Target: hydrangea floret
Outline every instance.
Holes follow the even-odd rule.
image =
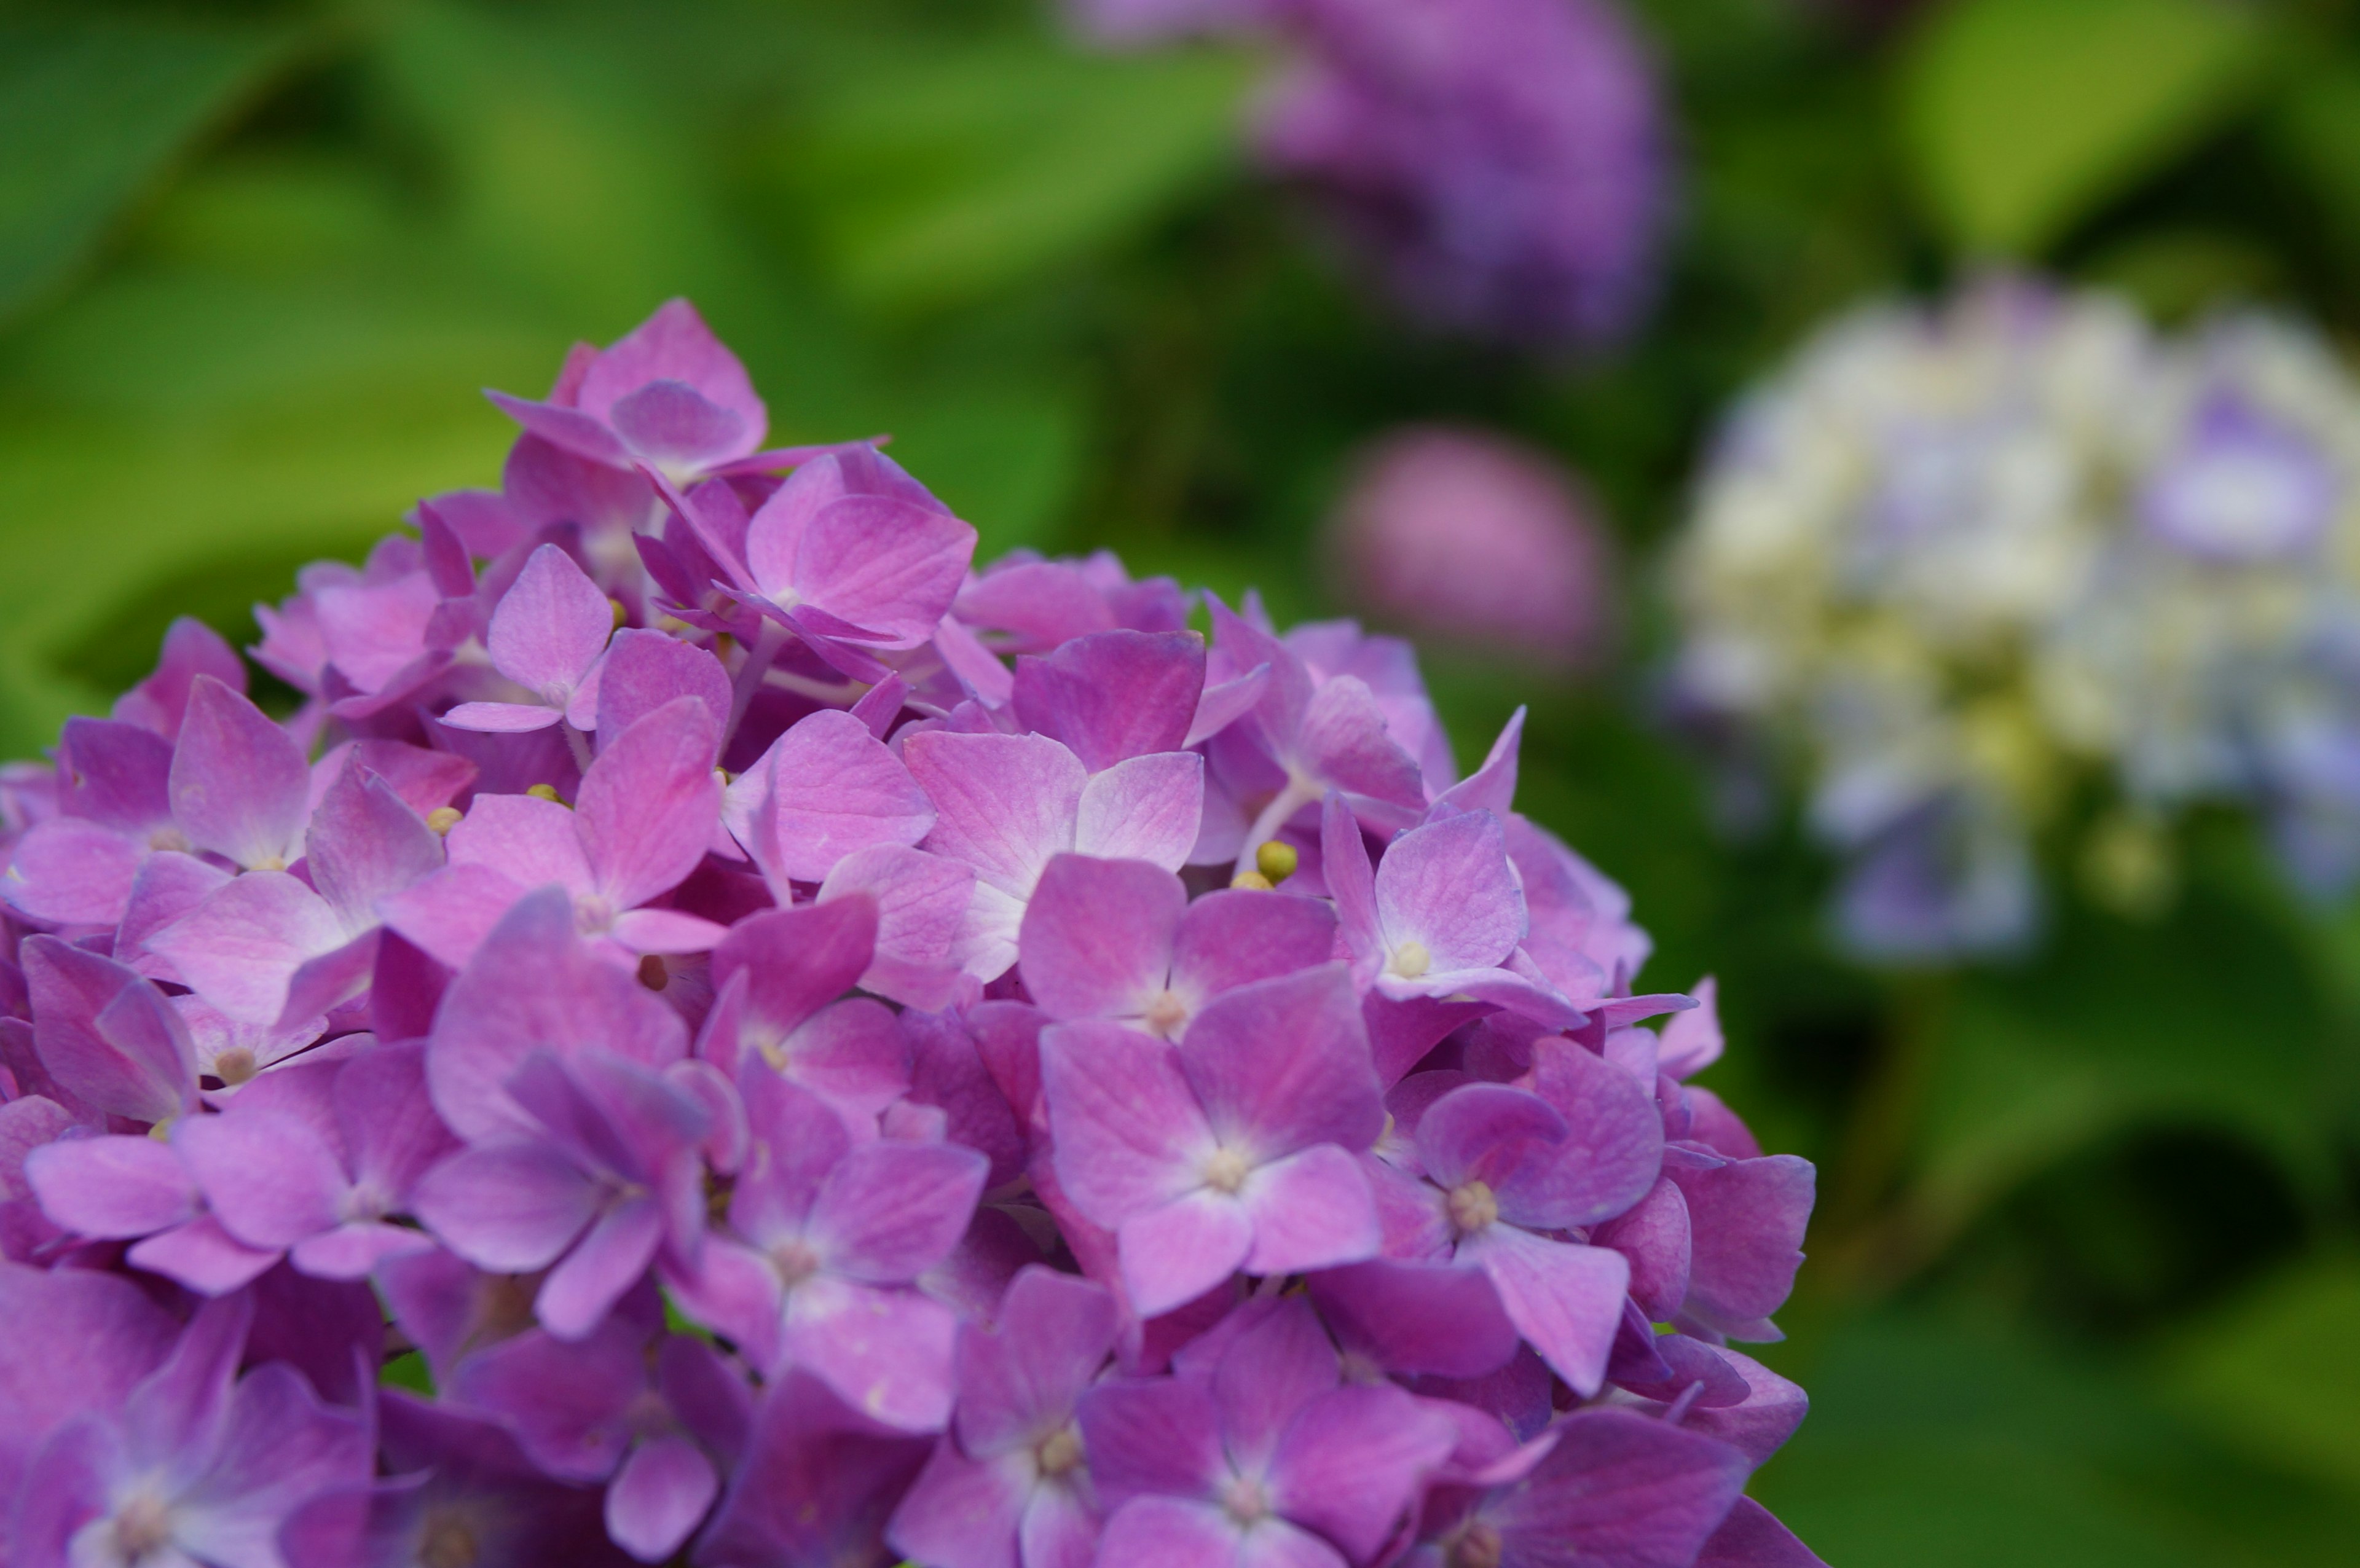
[[[970,563],[977,534],[871,443],[776,451],[739,362],[677,300],[609,349],[578,348],[547,399],[497,399],[524,425],[500,489],[437,496],[360,565],[309,568],[252,652],[300,698],[279,718],[254,701],[235,650],[191,621],[110,718],[72,720],[51,763],[9,773],[0,1110],[0,1557],[17,1568],[440,1568],[684,1562],[714,1568],[1132,1568],[1809,1564],[1817,1560],[1740,1492],[1804,1414],[1802,1391],[1732,1346],[1775,1337],[1812,1199],[1810,1167],[1763,1150],[1695,1073],[1721,1052],[1712,994],[1635,994],[1647,943],[1613,884],[1513,807],[1518,724],[1461,779],[1406,648],[1332,622],[1278,635],[1258,610],[1195,596],[1106,557]]]
[[[2171,818],[2202,800],[2241,802],[2261,813],[2299,883],[2324,893],[2349,887],[2360,867],[2360,389],[2313,332],[2287,319],[2237,313],[2163,334],[2118,298],[1995,276],[1936,306],[1874,305],[1828,327],[1732,418],[1702,479],[1693,522],[1674,563],[1686,630],[1677,677],[1683,704],[1716,724],[1799,756],[1812,827],[1850,858],[1839,924],[1858,950],[1915,958],[2004,949],[2026,940],[2038,914],[2035,840],[2062,822],[2090,779],[2108,801],[2079,845],[2080,870],[2099,895],[2136,910],[2169,894]]]

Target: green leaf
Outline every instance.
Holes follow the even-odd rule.
[[[2245,1138],[2313,1193],[2330,1181],[2333,1018],[2310,969],[2299,916],[2267,898],[2268,885],[2242,876],[2242,853],[2224,843],[2202,846],[2190,890],[2171,918],[2152,927],[2069,909],[2040,960],[2026,969],[1966,976],[1939,1041],[1917,1152],[1916,1207],[1933,1238],[1945,1236],[2020,1181],[2058,1160],[2136,1126],[2215,1128]]]
[[[1047,39],[1007,39],[913,62],[901,55],[872,71],[852,73],[813,107],[803,134],[785,137],[773,155],[782,181],[807,200],[829,268],[850,297],[887,311],[941,307],[985,295],[1037,270],[1103,246],[1150,220],[1223,169],[1230,158],[1251,63],[1240,57],[1192,49],[1117,57],[1076,51]]]
[[[0,23],[0,319],[17,313],[75,270],[128,207],[151,190],[189,146],[247,101],[290,59],[301,35],[286,29],[199,26],[151,17],[95,16],[69,20]]]
[[[1938,11],[1913,41],[1902,62],[1899,87],[1903,137],[1923,198],[1955,241],[1972,251],[2037,255],[2103,203],[2169,162],[2250,101],[2263,82],[2269,37],[2254,9],[2214,0],[1965,0]]]
[[[2207,1323],[2167,1360],[2166,1372],[2177,1405],[2246,1453],[2288,1469],[2360,1491],[2360,1342],[2353,1332],[2360,1323],[2360,1258],[2321,1258],[2259,1288],[2221,1318]]]
[[[409,1351],[389,1359],[381,1366],[377,1381],[380,1387],[399,1388],[431,1399],[435,1392],[431,1372],[422,1355],[416,1351]]]
[[[2280,98],[2263,126],[2269,145],[2307,182],[2336,237],[2347,250],[2360,250],[2360,63],[2339,57],[2295,83]]]

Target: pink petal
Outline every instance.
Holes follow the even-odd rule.
[[[169,1277],[201,1295],[218,1298],[237,1291],[274,1266],[282,1256],[278,1250],[251,1248],[230,1236],[214,1216],[206,1214],[135,1244],[125,1256],[133,1266]]]
[[[536,548],[502,597],[490,620],[486,642],[494,664],[500,673],[549,702],[561,702],[579,683],[604,649],[614,628],[613,610],[605,595],[566,550],[552,543]]]
[[[574,811],[555,801],[520,794],[479,794],[445,840],[451,866],[482,866],[498,871],[520,888],[530,889],[556,883],[577,898],[592,893],[595,883]]]
[[[453,865],[410,889],[384,900],[380,909],[389,928],[442,964],[454,969],[466,968],[491,932],[528,893],[523,885],[486,865]],[[570,927],[571,898],[566,900]]]
[[[768,1043],[780,1044],[804,1020],[848,990],[869,963],[875,943],[875,907],[849,897],[830,902],[769,910],[741,920],[715,951],[712,974],[716,987],[744,974],[748,1027],[762,1031]],[[721,1051],[705,1052],[734,1073],[740,1041],[733,1040]]]
[[[637,455],[675,472],[694,472],[744,455],[748,449],[746,422],[731,411],[711,403],[686,384],[672,380],[652,381],[617,399],[608,413],[608,422]]]
[[[727,937],[729,929],[714,921],[676,910],[643,909],[628,910],[616,918],[606,932],[620,946],[637,953],[683,954],[708,951]]]
[[[1600,1388],[1629,1282],[1629,1268],[1621,1255],[1608,1248],[1547,1240],[1501,1224],[1459,1243],[1459,1258],[1480,1265],[1490,1276],[1511,1319],[1527,1342],[1577,1393],[1586,1398]]]
[[[1160,1205],[1133,1214],[1117,1225],[1122,1283],[1134,1311],[1143,1319],[1157,1316],[1188,1302],[1229,1278],[1246,1261],[1254,1241],[1254,1223],[1239,1199],[1200,1186]]]
[[[1091,634],[1065,643],[1048,656],[1020,659],[1011,692],[1018,718],[1027,727],[1066,744],[1094,774],[1131,757],[1181,750],[1204,686],[1205,651],[1202,637],[1188,632],[1148,633],[1120,629]]]
[[[233,879],[148,941],[148,947],[169,961],[181,979],[228,1018],[257,1025],[276,1024],[286,1007],[290,978],[307,960],[344,946],[348,937],[327,902],[298,878],[282,872],[256,872]]]
[[[1507,1317],[1489,1276],[1478,1269],[1448,1262],[1379,1258],[1316,1274],[1308,1283],[1312,1299],[1346,1349],[1365,1355],[1386,1372],[1400,1376],[1423,1374],[1459,1379],[1485,1377],[1506,1366],[1516,1351],[1521,1336]]]
[[[1376,914],[1385,940],[1393,953],[1413,941],[1425,947],[1429,970],[1439,972],[1491,968],[1504,960],[1525,932],[1525,908],[1506,855],[1504,833],[1498,820],[1486,811],[1465,812],[1405,833],[1390,844],[1375,875]]]
[[[1040,1037],[1042,1083],[1059,1181],[1073,1203],[1089,1218],[1109,1227],[1195,1190],[1200,1183],[1199,1161],[1213,1148],[1213,1136],[1171,1046],[1134,1031],[1098,1021],[1054,1025]]]
[[[719,1492],[718,1476],[704,1453],[683,1436],[665,1435],[641,1443],[633,1450],[607,1488],[604,1511],[608,1532],[616,1543],[643,1563],[657,1563],[672,1556],[695,1530]]]
[[[880,844],[916,844],[934,826],[935,811],[906,766],[852,713],[826,709],[797,722],[774,744],[769,755],[732,786],[732,825],[751,854],[775,876],[805,882],[821,881],[847,855]]]
[[[195,681],[171,768],[170,790],[174,819],[196,848],[214,851],[247,868],[281,869],[297,855],[309,809],[309,768],[298,743],[243,695],[207,675]]]
[[[828,875],[818,893],[822,906],[840,899],[868,898],[875,900],[877,931],[873,961],[858,980],[862,988],[907,1006],[933,1011],[950,1003],[959,970],[955,947],[975,883],[973,869],[956,862],[896,844],[882,844],[847,855]]]
[[[578,1340],[595,1329],[617,1300],[647,1272],[663,1236],[663,1214],[658,1203],[643,1197],[608,1208],[547,1276],[535,1298],[536,1315],[552,1334],[562,1340]]]
[[[1393,1386],[1358,1386],[1336,1389],[1304,1408],[1281,1440],[1268,1478],[1273,1505],[1291,1519],[1317,1530],[1360,1562],[1376,1555],[1430,1474],[1450,1456],[1457,1441],[1456,1424]]]
[[[124,919],[138,872],[153,853],[148,843],[100,824],[75,818],[53,818],[35,824],[15,844],[5,882],[0,887],[11,908],[33,919],[62,925],[111,926]]]
[[[412,1198],[416,1214],[451,1250],[481,1268],[503,1273],[532,1273],[554,1262],[596,1214],[600,1191],[567,1160],[540,1145],[476,1148],[455,1155],[424,1174]]]
[[[198,1209],[198,1188],[172,1147],[139,1135],[66,1139],[34,1149],[25,1160],[24,1177],[49,1221],[74,1234],[98,1239],[128,1239],[147,1236],[193,1218]]]
[[[1342,964],[1331,964],[1235,988],[1208,1003],[1194,1020],[1178,1055],[1180,1070],[1204,1106],[1204,1114],[1223,1138],[1236,1140],[1262,1162],[1317,1144],[1335,1144],[1353,1152],[1371,1147],[1386,1116],[1359,1007]],[[1284,1052],[1271,1050],[1273,1040],[1291,1042]]]
[[[515,397],[508,394],[486,390],[486,397],[534,436],[566,452],[611,467],[628,468],[632,456],[620,440],[597,419],[574,408]]]
[[[870,1284],[907,1284],[945,1259],[967,1232],[989,1165],[976,1150],[951,1144],[920,1144],[881,1140],[855,1148],[831,1171],[814,1204],[807,1234],[833,1272]]]
[[[668,380],[683,384],[710,403],[737,416],[743,429],[731,457],[746,455],[759,449],[767,430],[767,412],[738,357],[715,336],[693,305],[683,299],[668,300],[646,321],[595,356],[582,379],[577,395],[579,408],[595,419],[608,419],[617,402],[652,381]]]
[[[1293,1274],[1359,1261],[1377,1256],[1382,1236],[1367,1181],[1352,1156],[1330,1144],[1311,1148],[1254,1171],[1238,1194],[1253,1223],[1253,1245],[1243,1264],[1246,1272],[1258,1276]]]
[[[709,710],[695,697],[682,697],[643,717],[603,750],[582,781],[576,812],[582,841],[601,893],[619,909],[637,906],[677,885],[702,860],[719,811],[721,784],[713,772],[719,734]]]
[[[477,701],[458,704],[441,715],[441,722],[454,728],[489,734],[519,734],[545,729],[558,724],[564,714],[559,708],[546,705]]]
[[[1338,925],[1330,906],[1322,899],[1247,889],[1219,889],[1190,903],[1174,939],[1171,962],[1173,987],[1201,1002],[1240,985],[1325,964],[1335,955]]]
[[[420,1230],[377,1222],[353,1222],[305,1237],[293,1246],[289,1256],[297,1270],[315,1278],[340,1280],[368,1279],[387,1260],[433,1249],[433,1238]]]
[[[818,1279],[803,1286],[786,1334],[785,1350],[793,1361],[821,1377],[851,1408],[878,1421],[909,1432],[939,1432],[948,1421],[952,1402],[952,1356],[957,1319],[948,1307],[913,1290],[882,1290],[831,1279]]]
[[[288,1115],[242,1110],[235,1114],[185,1119],[175,1127],[172,1142],[225,1226],[235,1238],[257,1247],[283,1248],[339,1224],[338,1204],[348,1185],[338,1154],[304,1121]]]
[[[954,517],[885,495],[848,495],[820,508],[798,539],[789,583],[798,599],[879,637],[887,648],[913,648],[930,637],[956,596],[978,541],[975,528]],[[759,513],[749,531],[749,556],[762,553],[764,534]]]
[[[1177,877],[1142,861],[1093,859],[1080,855],[1059,855],[1048,862],[1025,911],[1020,939],[1022,972],[1028,994],[1056,1018],[1136,1017],[1166,987],[1175,940],[1189,904]]]
[[[1423,811],[1426,801],[1423,776],[1416,764],[1387,731],[1384,713],[1367,684],[1356,676],[1341,675],[1324,682],[1311,697],[1291,746],[1297,764],[1306,772],[1354,796],[1414,813]]]
[[[936,731],[911,735],[902,749],[905,764],[938,814],[923,847],[974,867],[980,882],[1020,899],[1028,898],[1050,855],[1075,847],[1076,823],[1088,775],[1076,757],[1054,741],[1037,735],[970,735]]]
[[[1176,873],[1196,844],[1204,812],[1203,757],[1193,752],[1165,752],[1130,758],[1089,778],[1078,802],[1073,847],[1081,853],[1109,858],[1139,859]]]
[[[656,630],[628,627],[617,631],[596,672],[594,724],[576,727],[596,728],[603,742],[621,734],[639,719],[681,696],[695,696],[710,710],[717,728],[727,724],[731,704],[731,685],[727,674],[711,652]]]
[[[897,1555],[945,1568],[1025,1568],[1019,1552],[1019,1529],[1035,1487],[1030,1456],[1006,1456],[983,1464],[966,1457],[947,1438],[937,1444],[927,1464],[897,1507],[885,1533]]]

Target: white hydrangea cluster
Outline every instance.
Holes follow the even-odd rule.
[[[2265,809],[2297,876],[2316,889],[2340,888],[2360,869],[2360,391],[2315,334],[2291,322],[2245,313],[2163,335],[2116,297],[1988,278],[1939,307],[1879,304],[1836,321],[1737,410],[1708,465],[1673,571],[1685,632],[1677,684],[1689,708],[1777,738],[1809,777],[1811,826],[1852,858],[1838,920],[1853,947],[1891,957],[1990,950],[2023,941],[2037,911],[2031,844],[2081,778],[2110,779],[2118,808],[2083,846],[2085,867],[2125,900],[2153,896],[2169,876],[2158,824],[2194,800],[2236,798]]]

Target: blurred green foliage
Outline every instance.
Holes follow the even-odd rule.
[[[170,616],[195,612],[237,638],[306,558],[357,555],[422,494],[494,480],[512,429],[473,389],[541,390],[573,339],[611,339],[670,294],[688,293],[749,363],[782,441],[891,432],[897,454],[984,532],[984,551],[1116,546],[1135,564],[1234,593],[1258,582],[1282,619],[1336,611],[1313,533],[1356,446],[1407,418],[1491,423],[1557,451],[1590,478],[1627,545],[1629,646],[1622,672],[1580,688],[1445,657],[1428,673],[1470,761],[1517,702],[1533,702],[1521,801],[1632,887],[1666,986],[1717,970],[1733,1048],[1712,1079],[1773,1145],[1820,1160],[1824,1199],[1787,1344],[1766,1357],[1812,1388],[1816,1413],[1758,1490],[1841,1565],[2321,1563],[2360,1541],[2360,1295],[2354,1236],[2360,916],[2299,907],[2235,821],[2191,831],[2177,904],[2140,921],[2065,899],[2034,960],[1960,975],[1874,975],[1843,964],[1824,941],[1825,865],[1785,819],[1732,833],[1728,792],[1651,714],[1647,670],[1663,634],[1644,561],[1679,516],[1687,476],[1720,408],[1821,317],[1873,291],[1933,287],[1994,256],[2125,287],[2169,318],[2242,298],[2303,310],[2342,335],[2360,321],[2360,37],[2341,0],[1951,0],[1912,7],[1829,0],[1631,0],[1666,70],[1684,163],[1681,216],[1653,325],[1618,354],[1548,364],[1420,336],[1351,287],[1293,202],[1251,178],[1237,129],[1268,62],[1234,49],[1090,55],[1021,0],[295,0],[204,6],[81,0],[0,16],[0,744],[22,756],[143,672]]]

